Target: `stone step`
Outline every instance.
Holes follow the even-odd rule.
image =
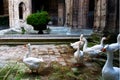
[[[49,34],[38,34],[34,33],[28,34],[16,34],[12,33],[10,35],[10,33],[8,34],[0,35],[0,44],[22,44],[30,42],[33,44],[41,44],[45,43],[43,44],[54,43],[68,43],[72,42],[77,41],[79,40],[79,36],[82,34],[86,37],[90,36],[92,34],[92,30],[88,29],[74,29],[76,28],[72,29],[67,27],[58,27],[48,26],[50,29],[51,30]]]
[[[70,43],[76,41],[80,40],[79,39],[79,35],[49,35],[51,34],[47,35],[22,35],[18,34],[20,35],[6,35],[0,36],[0,44],[24,44],[29,42],[33,44],[42,44],[57,43]],[[87,37],[89,36],[85,35],[83,36]]]

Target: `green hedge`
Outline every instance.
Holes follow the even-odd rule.
[[[39,27],[38,29],[40,28],[41,30],[42,28],[40,28],[41,27],[43,26],[44,27],[43,25],[46,25],[49,22],[50,19],[50,17],[49,17],[48,13],[46,11],[41,11],[41,12],[34,13],[30,15],[27,17],[27,24],[29,24],[32,25],[33,27]],[[42,25],[42,26],[41,26]]]
[[[0,16],[0,26],[9,26],[9,16]]]

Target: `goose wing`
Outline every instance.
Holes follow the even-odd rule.
[[[96,46],[92,46],[91,48],[96,50],[100,50],[104,47],[100,45],[94,45]]]
[[[24,62],[28,63],[32,63],[36,64],[37,63],[42,62],[42,60],[37,58],[31,57],[24,59]]]

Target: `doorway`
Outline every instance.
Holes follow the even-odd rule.
[[[89,28],[93,28],[94,20],[94,12],[95,4],[95,0],[89,0],[89,5],[88,12],[88,16],[87,27]]]
[[[43,10],[48,12],[51,18],[52,24],[53,25],[57,25],[58,23],[58,0],[32,0],[32,13],[37,13],[35,12]]]

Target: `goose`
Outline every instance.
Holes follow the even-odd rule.
[[[113,67],[113,50],[110,49],[112,49],[111,46],[107,45],[105,45],[105,46],[102,50],[102,51],[107,53],[107,61],[105,63],[104,67],[102,69],[102,76],[104,79],[105,80],[120,80],[120,68],[116,67]]]
[[[29,56],[31,52],[30,43],[29,43],[25,46],[27,46],[29,51],[27,52],[29,53],[26,53],[23,59],[23,63],[26,64],[27,67],[33,72],[34,71],[38,72],[39,66],[40,68],[40,63],[44,61],[43,60],[42,58],[38,59],[40,58],[30,57]]]
[[[83,34],[80,35],[80,40],[73,43],[70,43],[70,47],[71,46],[75,49],[79,48],[78,47],[79,41],[81,43],[80,46],[81,47],[82,47],[84,43],[85,42],[81,41],[83,37]]]
[[[118,34],[117,39],[117,43],[119,43],[120,45],[120,34]]]
[[[118,43],[113,43],[109,45],[109,52],[110,51],[114,52],[120,49],[120,44]],[[106,46],[108,46],[108,45],[109,44],[105,45]]]
[[[92,57],[99,55],[97,54],[101,52],[102,51],[98,50],[97,50],[90,47],[87,47],[88,43],[88,40],[87,42],[86,38],[81,39],[84,41],[83,50],[84,53],[87,54]]]
[[[80,50],[80,44],[82,43],[79,42],[77,50],[74,54],[74,57],[78,64],[79,62],[79,64],[82,63],[83,65],[83,51]]]
[[[116,51],[120,49],[120,42],[119,44],[120,38],[120,34],[118,34],[117,38],[117,42],[116,43],[112,43],[108,45],[108,44],[105,46],[109,46],[109,51],[115,52]]]
[[[106,37],[102,37],[101,42],[100,40],[100,44],[95,45],[91,47],[93,49],[101,51],[101,50],[104,46],[103,41],[106,40]]]

